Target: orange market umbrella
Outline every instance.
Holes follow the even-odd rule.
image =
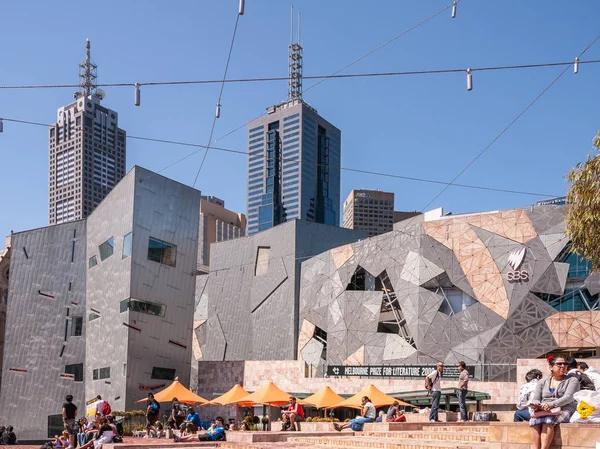
[[[277,406],[289,403],[289,399],[290,395],[279,388],[273,382],[269,382],[264,385],[258,390],[253,393],[231,402],[236,404],[251,403],[256,404],[273,405]]]
[[[188,404],[203,403],[208,402],[207,400],[195,394],[185,387],[176,379],[172,384],[154,395],[154,399],[159,402],[171,402],[175,396],[179,402]],[[144,398],[136,402],[144,402],[148,398]]]
[[[307,397],[303,401],[303,403],[313,405],[317,408],[330,408],[335,405],[345,400],[333,391],[329,386],[325,386],[320,390],[312,395]]]
[[[401,406],[412,406],[411,404],[401,401],[382,392],[370,383],[367,387],[355,395],[347,399],[332,406],[331,408],[335,408],[346,407],[360,409],[361,407],[361,400],[364,395],[370,398],[373,405],[377,408],[382,406],[391,405],[394,401],[398,401]]]
[[[225,405],[235,403],[240,406],[251,406],[255,403],[252,402],[244,403],[236,403],[236,401],[245,397],[250,394],[245,390],[238,384],[237,384],[227,392],[220,396],[202,405]]]

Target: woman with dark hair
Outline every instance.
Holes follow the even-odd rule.
[[[533,411],[530,421],[531,436],[533,449],[549,449],[553,441],[555,430],[555,426],[563,422],[568,422],[576,407],[577,403],[573,398],[573,394],[579,391],[579,382],[577,378],[567,376],[567,363],[564,357],[550,357],[548,361],[550,369],[550,375],[537,383],[531,403]]]
[[[520,389],[519,398],[517,404],[517,410],[514,414],[514,422],[529,421],[530,418],[529,405],[537,384],[540,379],[542,379],[543,375],[541,371],[537,369],[532,369],[525,375],[526,382]]]
[[[354,419],[347,423],[340,426],[339,424],[334,422],[333,424],[334,430],[341,431],[346,428],[350,428],[354,431],[361,431],[365,423],[375,422],[376,416],[376,412],[375,408],[370,399],[366,396],[363,396],[361,402],[361,416]]]

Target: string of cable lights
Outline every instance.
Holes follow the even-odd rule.
[[[385,177],[417,182],[444,185],[451,185],[455,187],[511,194],[552,198],[561,195],[547,193],[533,192],[520,190],[496,188],[492,187],[468,184],[452,183],[435,179],[415,177],[392,173],[383,172],[340,166],[339,170],[344,171],[368,175]],[[146,141],[157,143],[197,148],[198,149],[184,156],[170,164],[155,172],[159,174],[208,148],[217,152],[237,154],[247,157],[249,153],[246,151],[201,144],[165,139],[161,139],[141,136],[127,135],[127,139]],[[16,123],[46,127],[52,126],[47,124],[36,122],[9,118],[5,118],[6,121]],[[292,162],[302,166],[302,162],[296,159],[283,157],[282,162]],[[325,165],[317,163],[316,165],[319,166]],[[141,181],[147,180],[147,177]]]
[[[548,92],[569,69],[573,66],[574,74],[578,74],[579,70],[580,59],[600,38],[599,34],[595,39],[593,39],[575,59],[573,63],[570,64],[565,68],[531,101],[527,105],[524,109],[520,111],[514,119],[497,135],[491,140],[489,144],[485,147],[473,158],[467,164],[453,179],[453,180],[431,199],[420,211],[424,211],[450,187],[478,160],[527,112],[531,109],[538,100]],[[467,79],[467,89],[472,90],[472,78],[469,72]]]
[[[450,74],[463,73],[470,71],[471,77],[477,72],[508,71],[570,66],[574,66],[574,73],[579,73],[579,66],[600,63],[600,60],[585,60],[539,63],[487,66],[468,68],[453,68],[421,70],[378,72],[357,73],[351,74],[313,75],[303,75],[303,80],[328,80],[362,78],[371,78]],[[257,77],[251,78],[191,80],[169,81],[130,82],[112,83],[98,83],[96,87],[112,87],[116,88],[123,87],[168,86],[224,84],[256,83],[289,81],[289,77]],[[0,85],[0,89],[9,90],[79,88],[78,84],[42,84],[38,85]],[[317,85],[317,84],[308,87],[305,92]]]

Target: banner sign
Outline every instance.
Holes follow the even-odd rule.
[[[331,377],[386,377],[409,378],[423,378],[432,372],[437,369],[436,365],[402,365],[398,366],[392,365],[373,365],[357,366],[327,365],[327,375]],[[442,378],[451,379],[458,379],[459,375],[459,371],[457,366],[453,365],[444,367]],[[472,378],[474,374],[474,367],[467,366],[467,370]]]

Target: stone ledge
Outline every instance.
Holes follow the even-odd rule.
[[[596,443],[600,441],[600,424],[571,424],[567,423],[557,426],[555,437],[553,442],[553,446],[572,449],[587,448],[596,448]],[[530,430],[527,422],[519,423],[509,423],[489,422],[489,428],[490,448],[495,449],[517,449],[530,447]]]

